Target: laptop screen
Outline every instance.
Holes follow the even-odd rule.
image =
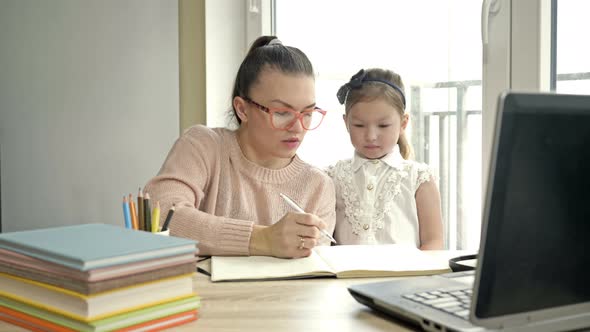
[[[489,318],[586,302],[590,302],[590,96],[541,95],[529,94],[507,94],[497,126],[495,141],[495,168],[492,162],[488,192],[484,218],[488,218],[483,251],[475,316],[481,318]]]

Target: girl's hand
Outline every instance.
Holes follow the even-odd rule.
[[[311,251],[318,243],[321,234],[318,228],[325,229],[326,225],[320,218],[312,214],[289,212],[276,223],[270,226],[261,226],[255,225],[251,236],[250,247],[250,255],[262,255],[286,258],[299,258],[311,255]]]

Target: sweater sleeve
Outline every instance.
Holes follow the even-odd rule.
[[[323,203],[318,212],[318,215],[327,225],[326,231],[333,236],[335,228],[336,217],[335,204],[335,196],[334,185],[332,181],[328,181],[330,182],[326,182],[326,188]],[[325,245],[330,245],[330,240],[322,237],[320,244]]]
[[[219,168],[219,150],[220,138],[218,134],[203,126],[197,126],[190,129],[177,140],[168,155],[158,175],[150,180],[144,188],[152,197],[153,201],[159,200],[163,212],[160,218],[160,225],[165,220],[168,210],[175,204],[175,211],[169,226],[171,235],[192,239],[198,241],[199,255],[248,255],[250,238],[253,226],[252,221],[234,219],[207,213],[198,209],[207,194],[208,188],[215,186],[218,179],[215,170]]]
[[[312,177],[320,184],[316,188],[316,192],[313,193],[313,201],[317,201],[317,205],[313,209],[314,213],[325,222],[327,226],[326,231],[332,236],[334,232],[336,219],[336,208],[334,183],[327,173],[318,169],[316,177]],[[321,245],[330,245],[330,240],[322,237],[319,243]]]

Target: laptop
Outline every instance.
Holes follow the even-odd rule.
[[[435,276],[410,278],[349,286],[348,290],[357,301],[379,311],[417,324],[425,331],[564,331],[590,328],[590,96],[506,92],[500,96],[482,224],[482,237],[475,271],[461,272]]]

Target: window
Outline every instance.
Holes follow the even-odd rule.
[[[415,159],[427,163],[435,169],[439,180],[445,229],[445,241],[447,248],[477,248],[479,243],[481,199],[481,159],[482,61],[480,31],[482,1],[464,0],[422,0],[418,1],[388,0],[373,0],[360,2],[327,0],[323,1],[302,0],[298,1],[275,0],[275,31],[284,43],[302,49],[310,58],[316,70],[316,101],[319,106],[329,111],[322,125],[318,130],[308,133],[305,141],[298,153],[305,160],[320,167],[325,167],[339,160],[352,157],[353,150],[342,119],[343,107],[338,104],[335,94],[339,87],[361,68],[381,67],[393,70],[401,75],[405,83],[410,119],[408,137],[414,149]]]
[[[586,42],[584,37],[590,30],[590,21],[586,18],[586,14],[590,9],[590,2],[575,0],[557,0],[556,51],[556,70],[557,74],[556,91],[560,93],[590,94],[590,43]]]

